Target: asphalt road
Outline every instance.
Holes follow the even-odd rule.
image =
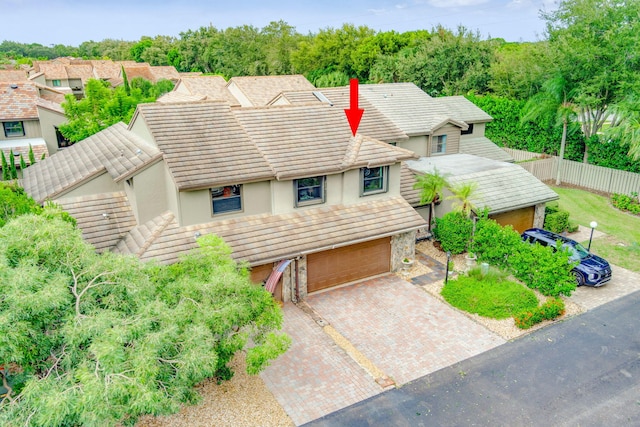
[[[400,388],[391,390],[307,424],[307,426],[579,426],[640,426],[640,291],[599,307],[581,315],[537,331],[527,336],[419,379]]]

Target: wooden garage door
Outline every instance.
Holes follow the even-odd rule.
[[[503,226],[506,225],[512,225],[514,229],[520,233],[529,228],[533,227],[535,211],[535,207],[530,207],[519,209],[494,215],[490,215],[490,217]]]
[[[250,278],[253,283],[260,284],[267,280],[272,271],[274,267],[273,263],[257,266],[251,268]],[[279,301],[283,300],[282,299],[282,286],[283,280],[281,276],[274,293],[274,298]]]
[[[390,271],[390,263],[391,245],[390,238],[383,238],[371,241],[311,254],[307,255],[307,291],[311,292]]]

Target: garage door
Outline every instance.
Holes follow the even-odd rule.
[[[390,271],[391,242],[389,237],[312,254],[307,255],[307,291],[311,292]]]
[[[514,229],[520,233],[529,228],[533,227],[535,211],[535,207],[531,206],[531,207],[524,208],[489,216],[501,225],[512,225]]]
[[[274,263],[264,265],[256,266],[251,268],[250,278],[253,283],[261,284],[266,281],[269,276],[274,268]],[[283,280],[281,276],[274,293],[274,298],[279,301],[283,300],[282,299],[282,284]]]

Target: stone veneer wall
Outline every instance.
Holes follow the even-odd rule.
[[[533,227],[538,228],[543,228],[544,224],[545,214],[545,203],[540,203],[535,206],[535,211],[534,216]]]
[[[402,261],[404,258],[415,259],[415,250],[416,230],[409,232],[396,235],[391,238],[391,271],[394,272],[402,268]]]

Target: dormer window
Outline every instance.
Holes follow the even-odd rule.
[[[212,201],[212,209],[214,215],[231,212],[242,211],[242,185],[232,185],[221,187],[211,188],[210,192]]]
[[[9,138],[12,137],[20,137],[25,136],[24,126],[22,121],[12,121],[8,122],[4,122],[3,124],[5,137]]]
[[[316,176],[318,177],[313,177],[294,180],[295,207],[324,203],[325,199],[325,176]]]
[[[369,195],[387,192],[388,188],[388,166],[380,166],[382,167],[366,168],[360,168],[361,195]]]
[[[432,154],[444,154],[446,151],[446,135],[440,135],[438,136],[434,136],[432,142]]]
[[[467,130],[463,130],[461,131],[461,135],[469,135],[473,133],[473,124],[468,124],[468,128]]]

